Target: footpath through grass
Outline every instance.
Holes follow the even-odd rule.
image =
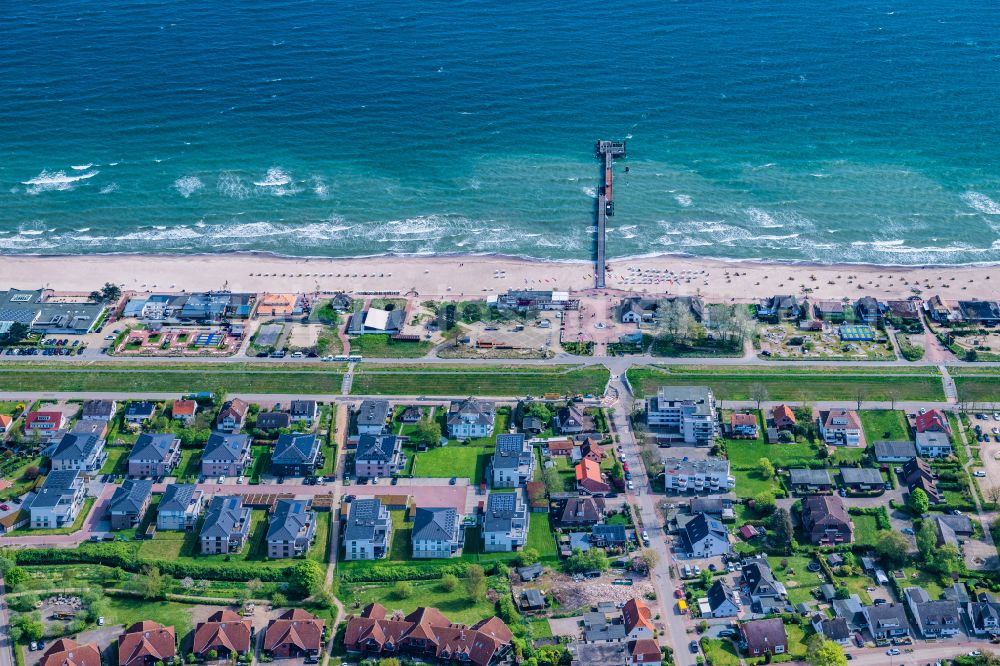
[[[856,400],[860,394],[865,401],[913,400],[945,401],[941,379],[934,368],[899,368],[872,368],[786,367],[754,366],[684,367],[679,366],[667,368],[630,368],[627,375],[637,397],[653,396],[660,386],[671,385],[710,386],[719,400],[752,400],[753,386],[760,383],[767,389],[769,400],[808,401],[831,400]]]
[[[555,373],[541,369],[535,370],[534,366],[484,368],[468,371],[443,372],[439,371],[413,371],[402,373],[367,373],[362,363],[353,379],[351,393],[355,395],[379,394],[390,395],[447,395],[512,396],[529,395],[540,396],[546,393],[602,395],[610,374],[604,366],[589,366],[562,373]]]

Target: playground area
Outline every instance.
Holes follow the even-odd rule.
[[[762,356],[777,359],[879,360],[895,360],[895,353],[885,338],[868,325],[851,325],[833,326],[821,321],[817,328],[802,328],[790,323],[762,326],[760,330],[760,352]]]
[[[158,330],[137,329],[129,331],[115,348],[114,354],[122,356],[227,356],[235,354],[239,349],[243,339],[242,335],[233,335],[228,329],[213,327],[163,327]]]

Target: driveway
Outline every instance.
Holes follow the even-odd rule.
[[[579,639],[582,635],[581,625],[582,621],[582,617],[576,616],[565,618],[551,618],[547,620],[551,631],[554,636],[566,636]]]

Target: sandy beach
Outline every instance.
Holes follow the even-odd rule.
[[[259,254],[224,254],[216,255],[95,255],[44,257],[7,256],[0,259],[0,286],[31,289],[41,286],[61,291],[88,291],[110,281],[127,290],[145,291],[218,290],[265,292],[396,292],[427,297],[472,298],[516,288],[586,291],[593,288],[593,266],[589,263],[544,262],[497,256],[396,257],[388,256],[353,259],[296,258]],[[1000,299],[1000,266],[932,267],[890,267],[859,265],[822,265],[716,261],[677,255],[611,260],[606,289],[644,294],[700,295],[710,301],[748,302],[767,296],[786,293],[832,299],[869,295],[881,298],[903,298],[916,294],[926,297],[937,294],[950,299]]]

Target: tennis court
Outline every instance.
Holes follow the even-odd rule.
[[[842,325],[839,330],[840,337],[842,341],[857,341],[859,342],[875,340],[876,335],[874,330],[871,326],[865,325]]]
[[[199,334],[193,343],[197,347],[217,346],[223,338],[223,334],[218,332],[212,332],[208,333],[203,333]]]

